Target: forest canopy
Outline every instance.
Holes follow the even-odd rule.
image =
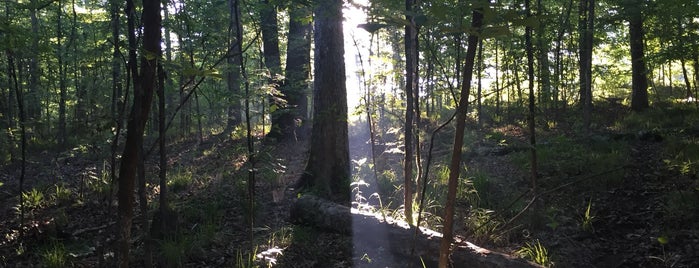
[[[290,205],[304,195],[316,196],[333,210],[347,207],[438,231],[442,236],[440,249],[421,254],[429,266],[448,267],[449,257],[469,240],[541,266],[699,266],[699,204],[699,16],[697,0],[437,0],[249,0],[204,1],[188,0],[22,0],[0,2],[0,266],[156,266],[171,267],[199,265],[249,267],[273,265],[288,267],[304,261],[302,252],[333,252],[308,257],[312,267],[342,263],[349,266],[398,265],[419,260],[377,251],[353,252],[351,226],[334,236],[327,219],[310,219],[304,226],[288,220]],[[309,243],[314,235],[327,242]]]

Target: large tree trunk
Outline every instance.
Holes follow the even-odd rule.
[[[138,167],[142,146],[144,129],[150,111],[156,80],[156,67],[161,55],[160,43],[161,39],[161,32],[160,1],[152,0],[144,0],[142,9],[143,33],[143,41],[141,58],[140,75],[136,66],[135,8],[132,0],[127,0],[127,12],[129,35],[129,66],[133,77],[134,91],[133,106],[128,120],[126,141],[119,174],[118,207],[119,222],[118,245],[118,267],[129,267],[129,256],[131,229],[133,214],[134,189],[136,173]]]
[[[583,112],[583,124],[585,129],[588,130],[591,124],[592,102],[592,60],[594,28],[594,0],[581,0],[579,8],[579,22],[578,27],[580,37],[579,48],[579,62],[580,92],[580,106]]]
[[[64,49],[62,41],[63,37],[62,16],[63,2],[59,0],[58,2],[57,15],[57,36],[56,51],[58,64],[59,86],[59,120],[57,141],[61,148],[65,150],[66,142],[66,105],[67,97],[66,72],[64,62]]]
[[[289,23],[287,55],[286,70],[286,81],[281,89],[283,94],[287,100],[286,108],[280,111],[278,121],[279,129],[283,138],[293,137],[297,138],[306,139],[308,135],[307,131],[309,128],[306,123],[308,111],[308,82],[310,71],[310,61],[311,35],[312,27],[311,23],[308,19],[312,16],[312,10],[308,7],[301,4],[293,3],[289,9]],[[297,132],[297,128],[300,124],[300,131]]]
[[[405,27],[406,78],[405,80],[406,108],[404,127],[404,141],[405,145],[404,170],[404,214],[408,223],[412,224],[412,204],[413,192],[412,188],[413,184],[413,151],[414,147],[413,142],[415,113],[417,101],[414,94],[418,91],[417,85],[418,73],[417,74],[418,66],[417,59],[418,53],[417,42],[418,34],[413,15],[411,13],[417,4],[417,0],[406,0],[406,19],[408,22]]]
[[[311,225],[321,229],[346,235],[351,235],[361,238],[362,245],[371,248],[382,248],[388,251],[383,254],[391,254],[398,264],[404,265],[410,263],[415,267],[422,267],[422,260],[429,267],[435,267],[437,262],[435,258],[441,234],[432,230],[421,228],[418,233],[405,222],[385,218],[375,215],[356,211],[352,212],[350,208],[310,195],[304,195],[293,204],[291,211],[291,219],[294,223]],[[466,241],[458,241],[451,257],[454,267],[541,267],[523,259],[481,248]],[[415,246],[413,253],[411,245]],[[384,236],[389,239],[381,240]]]
[[[120,28],[121,28],[119,8],[118,0],[110,0],[110,25],[112,32],[112,39],[111,41],[113,46],[112,57],[112,89],[111,112],[114,121],[121,120],[120,115],[122,104],[122,91],[123,87],[121,75],[121,60],[120,37]],[[117,122],[117,126],[121,124],[121,122]]]
[[[268,81],[272,89],[269,93],[269,101],[270,107],[271,123],[269,137],[280,139],[284,138],[280,123],[280,117],[283,110],[287,105],[287,98],[280,93],[281,83],[280,76],[282,75],[281,70],[281,65],[279,45],[279,31],[278,26],[276,5],[267,0],[261,0],[260,7],[260,19],[262,36],[264,63],[268,71],[270,76]]]
[[[554,61],[555,68],[554,69],[553,84],[555,88],[553,90],[553,100],[554,120],[558,121],[559,117],[558,112],[559,98],[560,92],[562,88],[562,84],[564,79],[563,66],[562,48],[564,35],[568,28],[571,13],[573,5],[573,0],[569,0],[566,8],[565,9],[565,14],[559,19],[560,26],[557,33],[555,50],[554,55],[555,58]]]
[[[538,187],[537,183],[538,177],[538,170],[536,144],[536,120],[536,103],[534,91],[534,82],[535,78],[534,73],[534,50],[532,40],[533,30],[531,26],[527,26],[525,30],[525,41],[527,60],[527,66],[529,95],[528,97],[529,101],[528,106],[529,110],[528,119],[528,127],[530,139],[530,179],[532,190],[534,196],[538,195]],[[540,217],[533,216],[530,223],[533,228],[539,228],[541,222]],[[530,0],[525,0],[526,17],[531,19],[531,13]],[[535,210],[539,211],[541,202],[536,204]]]
[[[39,8],[38,0],[32,0],[30,4],[31,6],[30,10],[31,26],[31,45],[29,69],[29,79],[28,92],[25,96],[26,100],[26,119],[29,121],[39,119],[41,112],[39,93],[40,84],[39,47],[39,23],[37,15]]]
[[[542,20],[537,30],[537,36],[539,72],[540,76],[539,81],[539,94],[540,98],[539,101],[542,108],[546,103],[550,103],[552,95],[551,80],[551,73],[549,67],[549,60],[548,55],[550,49],[548,39],[546,36],[546,25]],[[537,0],[537,16],[545,16],[545,11],[541,0]]]
[[[228,0],[229,10],[229,29],[228,36],[229,48],[227,62],[229,69],[226,75],[226,80],[229,93],[228,101],[226,127],[224,131],[226,135],[233,131],[234,127],[238,125],[242,122],[242,117],[240,99],[241,72],[242,56],[242,40],[238,40],[238,36],[242,36],[242,30],[241,13],[239,9],[239,0]]]
[[[439,268],[447,268],[449,265],[450,250],[453,239],[453,222],[455,207],[454,209],[459,175],[462,168],[461,163],[464,130],[468,107],[474,63],[477,48],[479,41],[479,34],[470,34],[467,42],[466,63],[464,67],[461,88],[459,103],[457,107],[456,126],[450,166],[447,197],[445,208],[443,235],[440,245],[439,256]],[[479,32],[482,25],[483,15],[482,10],[477,9],[473,11],[472,17],[471,28]]]
[[[643,17],[641,5],[642,5],[641,1],[635,1],[636,5],[628,9],[629,22],[630,46],[632,65],[632,86],[631,107],[633,110],[638,112],[647,109],[649,105],[648,98],[648,84],[644,57],[643,30]]]
[[[693,59],[694,63],[693,62],[694,78],[695,102],[697,101],[696,98],[699,97],[699,49],[695,48],[694,51],[693,55]]]
[[[347,96],[345,78],[344,55],[344,43],[342,25],[342,0],[315,0],[315,16],[314,39],[316,43],[314,53],[315,58],[313,127],[311,135],[312,142],[310,148],[310,153],[304,177],[302,177],[301,184],[313,187],[323,196],[349,203],[350,192],[349,187],[350,173],[348,139],[347,112]]]

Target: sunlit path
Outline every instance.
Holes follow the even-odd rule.
[[[349,143],[352,166],[352,177],[357,182],[352,184],[352,189],[353,213],[358,213],[357,209],[374,209],[365,206],[377,205],[378,191],[377,182],[375,176],[358,176],[359,168],[367,168],[371,162],[371,153],[370,134],[366,120],[360,120],[360,118],[366,119],[366,113],[356,113],[363,91],[361,77],[362,70],[368,66],[361,66],[358,53],[362,53],[364,57],[368,57],[369,35],[365,30],[357,28],[358,24],[366,22],[366,13],[354,7],[349,7],[344,10],[345,59],[347,79],[348,107],[351,115],[356,115],[351,118],[349,131],[350,135]],[[377,225],[365,226],[360,230],[359,217],[352,217],[352,236],[353,254],[352,258],[354,267],[395,267],[395,261],[391,252],[390,238],[387,231],[387,226],[383,224]],[[372,172],[361,172],[366,175]]]

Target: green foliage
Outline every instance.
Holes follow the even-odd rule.
[[[381,196],[394,196],[397,189],[395,185],[399,184],[395,170],[385,170],[381,173],[380,173],[377,179],[378,188]]]
[[[91,175],[86,178],[86,184],[88,189],[92,192],[103,198],[108,196],[112,190],[112,185],[110,182],[110,175],[108,167],[106,161],[99,176],[93,176]]]
[[[260,266],[256,264],[257,256],[257,246],[254,251],[254,252],[244,254],[240,249],[236,253],[236,262],[235,267],[238,268],[256,268]]]
[[[676,172],[684,176],[695,176],[699,175],[699,139],[695,138],[684,138],[678,137],[674,139],[669,139],[664,147],[665,154],[668,158],[662,160],[668,169]]]
[[[290,245],[293,239],[294,229],[289,226],[284,226],[270,234],[267,243],[268,248],[273,248],[277,247],[282,248]]]
[[[43,267],[52,268],[62,268],[68,266],[68,258],[66,250],[63,244],[59,242],[53,242],[51,246],[43,251],[40,256],[41,258],[41,263]]]
[[[167,185],[169,189],[173,192],[179,192],[186,189],[193,181],[193,175],[191,171],[179,168],[172,172],[168,180]]]
[[[487,173],[479,170],[472,171],[467,171],[466,175],[468,178],[464,180],[460,180],[460,185],[459,190],[457,193],[457,199],[466,201],[472,206],[476,207],[487,208],[496,205],[491,198],[490,188],[491,178]]]
[[[435,228],[436,226],[440,226],[442,222],[442,218],[439,213],[442,207],[439,201],[434,196],[434,192],[426,193],[425,200],[423,205],[421,226],[428,228]],[[415,199],[412,203],[413,207],[413,223],[416,223],[418,219],[419,204],[419,200]],[[400,209],[398,212],[403,216],[404,210]]]
[[[370,185],[363,180],[358,180],[360,181],[355,181],[350,184],[351,190],[353,193],[353,204],[361,205],[367,202],[367,197],[364,196],[364,192],[362,190],[363,187],[367,187]]]
[[[466,229],[470,231],[475,242],[490,242],[497,243],[502,241],[502,237],[497,229],[502,225],[503,221],[495,216],[495,211],[482,208],[473,208],[467,217],[465,217],[464,222]]]
[[[614,169],[625,165],[628,160],[627,158],[629,147],[625,141],[617,141],[606,139],[592,139],[588,141],[581,142],[565,136],[555,136],[547,139],[543,139],[537,149],[537,156],[539,160],[539,173],[545,176],[550,176],[556,178],[562,178],[586,174],[592,174]],[[529,169],[529,151],[525,152],[519,152],[511,155],[513,162],[519,165],[524,169]],[[620,172],[614,172],[604,176],[605,183],[601,184],[597,183],[590,185],[593,187],[605,187],[616,183],[621,180],[623,174]],[[548,181],[556,184],[565,183],[565,181],[555,181]],[[541,182],[546,183],[546,179]]]
[[[181,267],[185,260],[187,260],[189,254],[192,248],[192,238],[190,237],[179,235],[167,238],[159,243],[159,251],[162,257],[167,261],[169,265],[174,265],[177,267]]]
[[[678,191],[667,193],[663,198],[664,218],[668,225],[665,227],[674,228],[686,228],[686,226],[697,226],[696,220],[699,216],[699,191],[695,190],[691,191]]]
[[[34,187],[31,191],[25,192],[22,193],[23,201],[23,205],[25,209],[33,210],[36,209],[41,208],[44,204],[45,200],[44,193],[39,190],[35,188]]]
[[[525,246],[516,251],[520,256],[530,260],[534,262],[543,266],[548,267],[553,266],[553,262],[550,257],[547,249],[542,245],[538,239],[536,241],[531,243],[527,242]]]
[[[621,121],[617,123],[616,128],[620,130],[624,130],[632,132],[660,130],[664,131],[671,130],[679,132],[684,132],[689,128],[695,128],[699,126],[699,110],[696,105],[689,103],[658,103],[656,108],[640,113],[631,113]]]
[[[595,217],[591,211],[591,205],[592,207],[591,199],[589,199],[585,210],[581,217],[581,227],[583,231],[590,232],[594,232],[593,223],[595,219]]]
[[[545,212],[545,216],[547,220],[546,226],[550,228],[554,231],[563,223],[563,217],[562,213],[559,208],[553,207],[548,207]]]
[[[60,204],[67,201],[71,200],[72,191],[67,186],[66,188],[65,184],[60,183],[62,184],[57,184],[54,186],[55,190],[52,196],[52,197],[56,204]]]

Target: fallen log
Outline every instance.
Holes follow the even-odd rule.
[[[408,263],[418,264],[420,268],[423,261],[426,267],[437,267],[439,243],[441,237],[440,233],[421,227],[418,232],[411,228],[404,222],[373,214],[352,209],[312,195],[304,195],[295,201],[291,209],[291,221],[297,224],[306,224],[325,230],[352,236],[355,250],[373,250],[380,249],[382,255],[391,254],[388,259],[400,267]],[[541,267],[538,265],[517,257],[481,248],[469,242],[461,241],[453,245],[451,259],[454,267]]]

